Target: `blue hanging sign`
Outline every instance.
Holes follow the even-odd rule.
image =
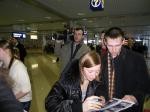
[[[99,10],[103,10],[104,8],[104,0],[90,0],[90,9],[94,11]]]

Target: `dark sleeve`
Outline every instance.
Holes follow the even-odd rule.
[[[141,60],[141,66],[139,66],[138,70],[140,71],[137,71],[141,74],[139,74],[140,76],[139,80],[140,78],[139,82],[140,82],[142,87],[140,88],[142,88],[144,93],[146,94],[150,94],[150,86],[149,88],[150,82],[150,77],[146,63],[145,59],[143,57]]]
[[[74,99],[69,99],[68,96],[67,96],[65,91],[62,85],[58,82],[56,82],[54,86],[52,88],[45,100],[45,107],[47,111],[48,112],[71,112],[75,109],[74,108],[78,109],[79,107],[76,105],[80,105],[79,102],[76,102],[72,100]],[[75,111],[78,112],[83,112],[81,111]],[[82,107],[82,104],[81,105]]]
[[[146,94],[150,93],[150,88],[149,87],[150,83],[150,79],[147,67],[146,63],[143,57],[140,57],[138,61],[139,61],[139,64],[135,65],[137,66],[136,75],[135,80],[136,78],[137,86],[138,90],[139,90]]]
[[[101,85],[100,83],[99,85],[96,89],[96,94],[94,95],[98,96],[102,96],[107,100],[108,100],[107,95],[107,93],[106,88],[102,82],[101,81]]]
[[[82,112],[82,102],[80,101],[73,101],[72,106],[71,104],[72,110],[72,112]]]
[[[25,48],[23,44],[19,43],[17,46],[17,47],[19,50],[21,56],[19,57],[25,57],[27,53]]]
[[[17,101],[11,89],[6,86],[5,82],[0,79],[0,112],[23,112],[22,106],[21,106],[20,102]]]
[[[22,54],[24,58],[27,54],[26,50],[23,44],[21,44],[21,49],[19,50],[23,53]]]
[[[130,93],[135,96],[139,104],[139,105],[143,105],[145,97],[145,95],[150,93],[150,89],[149,87],[150,83],[150,79],[146,63],[143,57],[141,55],[138,59],[136,64],[134,65],[137,67],[136,72],[134,76],[135,76],[134,80],[136,81],[136,87],[134,89],[133,93]]]

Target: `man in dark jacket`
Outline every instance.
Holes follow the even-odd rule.
[[[142,112],[142,109],[144,101],[145,95],[150,91],[148,86],[150,85],[150,80],[146,64],[143,56],[132,51],[129,51],[129,50],[122,47],[124,39],[124,35],[123,31],[119,28],[118,27],[114,27],[109,29],[108,29],[105,34],[105,43],[108,49],[107,53],[106,54],[102,59],[103,63],[102,77],[101,77],[107,91],[106,96],[105,96],[108,100],[114,97],[119,98],[130,101],[134,102],[135,104],[134,106],[124,111],[127,112]]]
[[[16,99],[11,89],[12,88],[7,87],[6,82],[5,84],[5,80],[4,82],[0,77],[0,112],[23,112],[22,106],[21,105]]]

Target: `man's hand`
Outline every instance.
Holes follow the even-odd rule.
[[[137,99],[132,95],[126,95],[121,99],[130,101],[136,103],[137,103]]]

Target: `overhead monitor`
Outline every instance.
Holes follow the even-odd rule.
[[[18,38],[22,38],[22,39],[26,38],[26,33],[22,32],[13,32],[12,35],[12,37]]]

